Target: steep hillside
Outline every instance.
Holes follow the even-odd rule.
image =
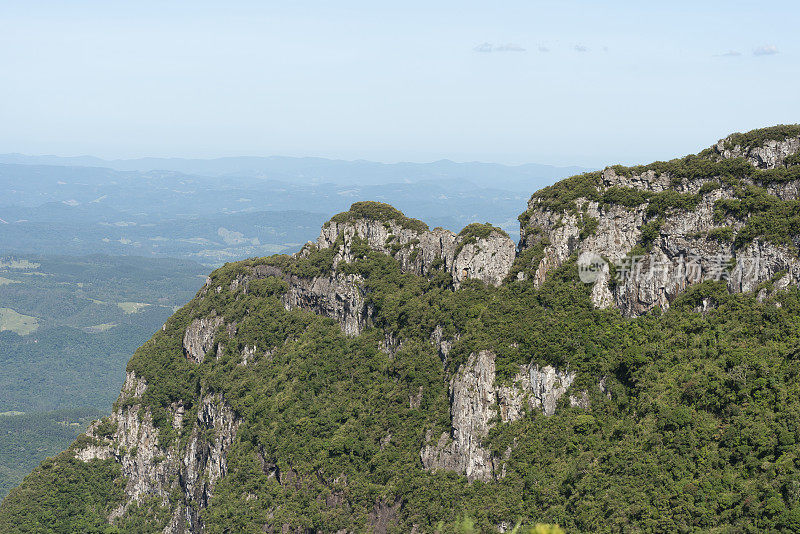
[[[797,531],[800,527],[800,269],[800,165],[800,127],[791,126],[734,135],[697,156],[635,168],[611,167],[601,172],[577,176],[534,194],[520,219],[523,238],[518,249],[503,231],[488,224],[472,224],[457,234],[410,219],[387,204],[361,202],[326,222],[318,239],[293,256],[275,256],[228,264],[212,273],[195,298],[173,316],[130,360],[125,385],[110,417],[96,423],[64,453],[43,463],[0,506],[0,532],[406,532],[509,531],[518,523],[558,523],[569,532]],[[759,267],[744,270],[754,257]]]
[[[602,171],[575,176],[535,193],[521,217],[521,250],[534,258],[530,275],[538,287],[549,271],[580,251],[587,262],[601,263],[591,298],[597,307],[619,306],[627,316],[636,316],[658,307],[667,308],[670,302],[689,285],[706,279],[727,280],[730,291],[752,291],[768,279],[783,287],[800,282],[800,265],[797,261],[800,236],[800,126],[781,126],[727,137],[698,155],[636,167],[611,166]]]

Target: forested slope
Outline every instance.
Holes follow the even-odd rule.
[[[785,217],[762,216],[776,204],[797,202],[798,127],[783,127],[730,138],[700,156],[714,166],[732,160],[730,174],[679,175],[673,168],[618,170],[571,179],[564,187],[535,194],[521,220],[523,240],[517,251],[503,231],[486,224],[455,234],[409,218],[386,204],[360,203],[326,223],[318,240],[293,256],[274,256],[229,264],[215,271],[193,300],[174,315],[130,360],[125,385],[110,417],[94,424],[70,449],[39,467],[0,506],[0,532],[363,532],[508,531],[519,523],[557,523],[568,532],[796,532],[800,527],[800,296],[796,278],[798,234],[791,203]],[[732,200],[743,201],[700,235],[684,235],[685,252],[720,254],[702,243],[725,243],[731,260],[744,259],[758,245],[768,266],[731,283],[736,261],[719,271],[698,260],[700,273],[661,293],[649,293],[650,281],[614,277],[618,258],[602,256],[603,245],[630,255],[672,251],[679,233],[674,221],[707,221],[701,206]],[[660,220],[650,233],[611,223],[631,217]],[[781,169],[782,179],[771,183],[755,180],[751,169]],[[736,193],[751,186],[769,201],[749,204]],[[586,284],[585,252],[604,259]],[[624,195],[603,181],[621,176],[631,181]],[[726,241],[708,234],[727,224],[734,238]]]

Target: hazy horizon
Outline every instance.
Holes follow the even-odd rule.
[[[382,165],[401,165],[405,164],[420,165],[426,165],[440,163],[497,165],[511,167],[538,166],[560,168],[588,168],[581,165],[573,165],[569,164],[559,165],[545,162],[531,161],[516,163],[505,163],[497,161],[477,160],[458,160],[444,157],[434,160],[383,160],[363,158],[345,158],[309,155],[263,154],[233,153],[226,155],[204,157],[164,156],[141,155],[137,156],[117,158],[109,158],[86,153],[64,154],[42,153],[0,152],[0,157],[43,158],[53,158],[67,160],[93,159],[102,162],[131,162],[145,160],[175,160],[198,161],[211,161],[229,159],[315,159],[347,163],[374,163]]]

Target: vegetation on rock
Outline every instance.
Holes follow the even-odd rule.
[[[783,166],[767,169],[757,169],[744,158],[720,158],[710,149],[699,154],[677,159],[630,167],[616,165],[600,171],[573,176],[533,194],[531,198],[530,209],[519,217],[523,228],[529,223],[533,209],[558,213],[580,214],[578,199],[597,202],[601,209],[617,205],[632,209],[645,207],[647,233],[643,236],[642,245],[645,250],[667,215],[693,211],[705,196],[723,187],[733,192],[733,198],[724,198],[715,203],[716,220],[723,220],[725,215],[733,216],[743,222],[742,230],[729,238],[738,249],[758,238],[787,247],[797,255],[797,247],[792,237],[798,235],[800,208],[797,200],[783,200],[768,190],[769,186],[800,180],[800,166],[794,164],[798,154],[787,157]],[[655,176],[666,176],[672,186],[679,187],[691,182],[700,182],[698,193],[682,193],[672,189],[654,192],[636,187],[604,186],[603,175],[607,171],[624,178]],[[767,140],[780,140],[800,135],[800,125],[783,125],[731,136],[727,142],[746,147],[762,146]],[[581,220],[581,240],[594,233],[585,229]],[[722,236],[728,239],[727,230]]]
[[[340,528],[365,529],[376,502],[403,503],[395,518],[396,531],[408,531],[414,523],[427,532],[467,515],[482,532],[502,522],[531,519],[560,524],[569,531],[666,530],[723,528],[792,531],[800,519],[800,457],[795,446],[800,437],[800,352],[800,292],[795,288],[760,303],[751,295],[730,295],[720,284],[706,283],[689,290],[664,314],[631,319],[592,307],[587,287],[577,282],[574,262],[563,266],[538,290],[528,281],[514,281],[497,288],[474,282],[452,292],[446,273],[427,278],[401,272],[395,259],[364,249],[350,268],[364,278],[375,326],[355,338],[346,337],[332,320],[299,310],[287,311],[279,300],[286,282],[272,276],[230,290],[231,282],[265,259],[230,264],[212,274],[210,287],[223,290],[203,292],[174,316],[132,359],[129,368],[149,383],[144,398],[166,443],[182,434],[169,417],[169,404],[179,400],[196,414],[198,391],[220,392],[243,421],[228,460],[229,474],[219,482],[204,518],[207,532],[250,531],[271,523],[334,531]],[[435,436],[449,428],[447,379],[469,354],[482,348],[495,351],[499,382],[511,380],[520,365],[534,361],[578,372],[573,389],[590,392],[591,411],[563,406],[551,418],[533,412],[518,422],[496,424],[487,443],[499,458],[507,454],[505,476],[494,481],[469,483],[459,474],[423,471],[418,454],[429,429]],[[63,494],[80,503],[93,502],[75,489],[76,480],[113,480],[109,464],[62,460],[59,472],[45,464],[12,493],[0,512],[0,532],[11,523],[34,525],[50,517],[74,526],[88,517],[49,500]],[[190,320],[213,311],[239,326],[235,337],[219,336],[222,352],[195,366],[182,355],[181,337]],[[437,326],[454,342],[445,367],[428,339]],[[240,365],[242,347],[255,345],[263,357],[246,366]],[[314,258],[282,258],[266,262],[303,269]],[[403,341],[395,351],[380,350],[386,334]],[[717,306],[704,315],[694,311],[701,301],[711,299]],[[412,408],[408,399],[422,391],[421,404]],[[607,397],[596,384],[605,376]]]
[[[271,531],[368,531],[380,522],[390,532],[489,532],[504,529],[529,532],[798,532],[800,523],[800,289],[795,285],[768,294],[730,293],[724,281],[698,282],[669,302],[670,308],[627,319],[618,309],[597,309],[592,302],[592,287],[579,282],[576,253],[549,271],[544,281],[533,279],[548,242],[540,228],[532,228],[504,283],[497,287],[469,278],[455,291],[450,273],[435,268],[427,277],[403,271],[395,257],[374,251],[358,236],[350,237],[348,261],[332,266],[342,240],[325,249],[310,247],[298,256],[276,256],[227,264],[134,355],[127,368],[148,384],[141,398],[123,398],[150,412],[162,446],[185,444],[197,427],[175,423],[174,405],[186,409],[183,421],[195,421],[207,395],[222,399],[238,418],[237,432],[225,460],[227,474],[218,480],[207,503],[191,502],[208,533]],[[651,246],[667,218],[696,208],[705,197],[723,187],[734,193],[714,205],[717,218],[742,221],[741,231],[724,225],[700,234],[741,247],[757,236],[789,247],[798,234],[797,201],[771,196],[756,177],[765,175],[739,160],[718,162],[692,157],[634,170],[669,174],[669,181],[703,179],[689,192],[602,188],[603,173],[579,175],[535,194],[531,207],[579,217],[583,240],[600,225],[577,200],[641,209],[646,217],[638,247]],[[85,437],[66,453],[41,465],[0,506],[0,532],[33,532],[48,523],[65,532],[159,531],[169,519],[168,502],[141,501],[110,526],[102,521],[119,501],[122,478],[112,461],[80,463],[69,455],[93,440]],[[530,406],[517,418],[494,417],[480,443],[491,455],[490,477],[472,481],[453,471],[424,469],[420,450],[443,434],[455,442],[450,383],[477,353],[490,354],[496,386],[511,386],[530,364],[569,372],[574,378],[550,417]],[[326,280],[347,274],[370,317],[361,330],[346,336],[337,320],[287,305],[284,297],[299,282]],[[192,321],[214,315],[224,318],[205,357],[195,364],[183,354],[183,336]],[[359,202],[333,222],[365,217],[422,229],[388,205]],[[477,224],[462,231],[463,241],[490,236],[493,226]],[[114,426],[105,422],[96,432],[112,436]],[[780,272],[758,289],[776,286]],[[520,217],[526,227],[533,211]]]
[[[744,149],[760,146],[771,140],[778,141],[791,137],[796,137],[800,136],[800,125],[795,124],[791,125],[781,125],[753,130],[746,133],[735,133],[729,136],[725,140],[725,147],[729,149],[740,146]]]
[[[349,211],[338,214],[331,218],[331,221],[341,223],[363,218],[380,221],[391,221],[397,223],[402,227],[420,232],[428,230],[428,226],[423,222],[416,219],[408,218],[401,212],[392,206],[388,204],[372,201],[362,201],[352,204]]]
[[[460,239],[454,253],[457,257],[459,253],[467,244],[475,244],[481,239],[487,239],[492,233],[496,233],[505,237],[508,238],[508,234],[501,229],[487,222],[483,224],[479,223],[472,223],[463,228],[458,235]]]

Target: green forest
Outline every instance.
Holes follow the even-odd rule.
[[[191,261],[132,257],[82,256],[7,255],[0,258],[0,412],[0,500],[45,458],[64,450],[93,419],[106,413],[117,396],[124,377],[123,371],[131,353],[152,335],[179,305],[189,300],[204,277],[205,267]]]
[[[14,487],[46,457],[57,455],[82,432],[84,432],[89,423],[102,415],[101,411],[90,408],[81,408],[29,414],[14,412],[0,414],[0,499]]]
[[[690,213],[721,187],[728,194],[706,205],[715,222],[703,235],[736,251],[756,240],[772,243],[796,259],[800,226],[798,201],[775,195],[776,187],[798,178],[798,163],[791,157],[775,169],[757,170],[743,159],[721,160],[709,153],[633,168],[617,166],[606,169],[620,176],[666,176],[672,189],[657,192],[604,184],[603,172],[578,175],[535,193],[520,220],[524,247],[501,286],[466,279],[455,291],[452,276],[439,257],[424,276],[403,271],[394,256],[406,245],[388,236],[389,254],[377,252],[359,235],[348,237],[348,254],[340,255],[344,233],[327,249],[308,244],[301,253],[231,262],[214,271],[203,288],[134,353],[126,368],[148,383],[140,397],[121,397],[114,410],[141,404],[152,417],[161,451],[180,449],[196,437],[197,426],[176,424],[175,405],[185,407],[184,422],[197,420],[204,399],[217,394],[239,419],[234,441],[226,454],[227,473],[213,486],[213,497],[203,502],[178,489],[175,472],[168,498],[146,497],[127,507],[123,471],[115,460],[78,461],[74,453],[88,446],[114,446],[115,420],[106,417],[91,436],[81,435],[70,448],[40,464],[0,505],[0,534],[37,532],[160,533],[171,520],[172,506],[198,511],[203,531],[213,534],[288,530],[310,532],[369,531],[380,517],[389,532],[527,532],[558,534],[565,532],[791,533],[800,531],[800,293],[796,283],[775,292],[773,283],[787,272],[781,270],[751,293],[731,293],[724,280],[692,284],[662,308],[631,319],[615,308],[599,309],[592,304],[591,287],[579,282],[576,252],[538,284],[533,275],[548,243],[544,230],[530,223],[536,208],[577,217],[581,240],[596,233],[599,223],[578,199],[597,201],[600,215],[610,205],[640,210],[644,220],[635,250],[652,248],[667,217]],[[479,351],[492,351],[498,386],[512,385],[523,365],[548,365],[575,375],[552,416],[531,407],[516,421],[493,420],[481,445],[491,453],[491,477],[472,481],[453,471],[424,469],[420,450],[451,430],[451,380]],[[331,282],[353,279],[369,316],[358,335],[345,335],[337,320],[285,304],[286,294],[313,280]],[[331,220],[337,224],[366,218],[422,232],[429,227],[387,204],[360,201]],[[224,317],[199,365],[184,354],[184,334],[196,318]],[[477,222],[461,230],[457,252],[503,230]],[[735,137],[746,146],[796,133],[796,127],[780,127]],[[49,327],[43,310],[12,291],[18,313],[40,318],[39,329]],[[139,317],[143,300],[119,294],[116,314]],[[21,444],[38,438],[24,433],[17,415],[7,415],[5,433]],[[89,413],[50,418],[49,437],[65,431]],[[431,342],[436,336],[452,343],[445,355]],[[135,458],[139,451],[116,447],[116,454]],[[219,437],[204,429],[210,444]],[[95,317],[77,309],[73,317]],[[571,404],[570,395],[589,402]],[[112,509],[122,515],[108,523]]]
[[[201,293],[136,352],[128,367],[150,383],[142,400],[152,409],[162,444],[187,437],[172,426],[166,407],[180,399],[196,412],[198,392],[220,392],[243,420],[228,460],[229,474],[218,483],[213,500],[202,516],[208,532],[257,532],[267,523],[333,531],[341,528],[362,529],[376,502],[402,503],[395,531],[456,531],[466,518],[476,531],[490,530],[500,523],[535,522],[558,524],[568,532],[695,531],[741,532],[796,531],[800,526],[800,426],[800,291],[792,287],[761,303],[749,294],[730,294],[721,283],[705,282],[684,293],[669,310],[634,319],[623,318],[618,311],[593,309],[586,286],[578,283],[574,261],[566,263],[538,290],[528,281],[513,281],[495,289],[473,281],[454,293],[445,271],[429,278],[402,273],[394,259],[361,246],[357,260],[341,268],[365,277],[364,293],[375,310],[373,326],[357,337],[345,337],[333,321],[304,311],[286,311],[278,298],[287,284],[276,276],[249,282],[249,288]],[[591,410],[562,406],[550,418],[534,411],[518,422],[495,425],[487,444],[498,457],[509,450],[504,477],[491,482],[470,482],[455,473],[423,471],[418,455],[428,430],[436,435],[449,429],[447,379],[472,351],[491,348],[497,355],[498,381],[509,381],[518,365],[534,361],[578,371],[572,389],[589,391]],[[88,532],[107,528],[100,517],[122,499],[113,465],[95,460],[88,464],[71,460],[69,451],[38,468],[0,507],[0,532],[33,532],[46,521],[67,532],[78,524]],[[239,324],[235,338],[220,332],[224,353],[195,367],[181,353],[182,334],[190,320],[214,311]],[[229,264],[213,273],[211,286],[229,288],[231,281],[261,262],[302,273],[330,270],[330,250],[319,250],[300,260],[283,256]],[[159,504],[151,501],[129,511],[122,524],[151,524],[141,532],[159,531]],[[437,325],[449,336],[460,333],[445,366],[428,341]],[[272,355],[245,367],[237,364],[242,347],[253,344]],[[281,485],[264,470],[260,459],[294,476],[295,484]],[[392,355],[378,349],[387,332],[404,342]],[[410,408],[408,398],[423,388],[421,407]],[[706,314],[694,310],[704,298],[715,304]],[[318,496],[337,495],[338,506],[329,506]],[[607,396],[597,387],[605,377]]]

